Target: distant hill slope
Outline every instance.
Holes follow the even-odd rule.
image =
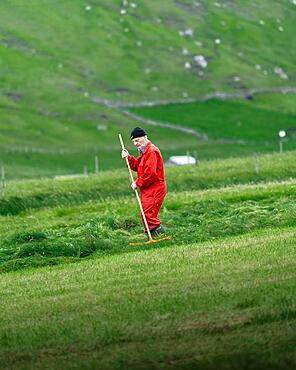
[[[241,1],[208,1],[190,2],[186,0],[166,1],[144,1],[139,2],[107,0],[49,2],[12,0],[0,2],[0,160],[8,167],[12,177],[31,177],[37,175],[51,175],[55,173],[50,165],[46,168],[46,163],[59,161],[61,172],[78,172],[85,164],[90,165],[84,158],[73,160],[56,156],[55,152],[72,153],[86,153],[90,159],[97,150],[112,149],[102,168],[118,167],[120,162],[116,160],[117,141],[116,136],[119,131],[129,132],[135,121],[121,112],[93,102],[94,97],[127,104],[152,101],[201,98],[206,94],[217,91],[246,93],[253,88],[291,87],[295,86],[296,66],[296,41],[294,35],[294,26],[296,22],[296,6],[290,1],[276,1],[258,0],[250,2]],[[196,147],[196,139],[184,134],[181,141],[179,132],[151,128],[151,135],[158,138],[167,156],[170,149],[182,151]],[[213,143],[208,143],[203,155],[208,158],[222,155],[223,150],[213,151]],[[11,152],[30,153],[31,148],[39,153],[38,158],[30,157],[27,162]]]

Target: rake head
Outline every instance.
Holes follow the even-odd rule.
[[[171,238],[170,236],[166,236],[162,238],[161,238],[154,240],[156,239],[152,239],[152,238],[145,242],[139,242],[129,243],[130,246],[137,246],[149,244],[152,244],[167,240],[170,240]]]

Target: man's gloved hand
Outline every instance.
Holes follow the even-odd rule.
[[[136,182],[132,182],[131,185],[132,190],[134,190],[138,187],[137,186]]]
[[[121,156],[124,160],[129,154],[129,153],[125,148],[123,151],[122,149]]]

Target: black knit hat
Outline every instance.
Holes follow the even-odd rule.
[[[146,132],[144,131],[145,130],[139,127],[135,127],[131,132],[130,136],[131,140],[135,139],[136,138],[146,136]]]

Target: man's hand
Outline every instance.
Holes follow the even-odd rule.
[[[124,160],[129,154],[129,153],[125,148],[123,151],[122,149],[121,156]]]
[[[138,187],[137,186],[136,182],[132,182],[131,185],[132,190],[134,190]]]

